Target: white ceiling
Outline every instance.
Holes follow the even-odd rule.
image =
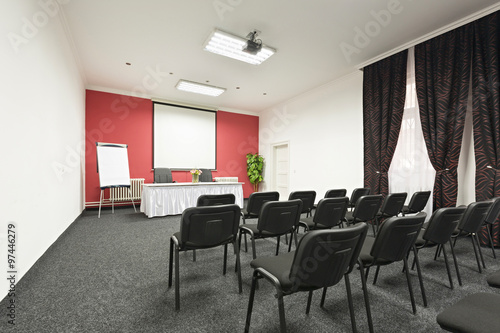
[[[438,31],[443,32],[455,26],[457,21],[467,22],[500,9],[500,2],[491,0],[313,0],[101,0],[61,1],[65,20],[85,77],[87,88],[212,107],[224,110],[243,110],[256,113],[353,72],[375,59],[429,38]],[[277,53],[258,67],[204,51],[202,46],[215,27],[244,37],[254,29],[260,30],[263,43],[277,49]],[[180,78],[227,88],[226,92],[217,98],[179,91],[174,87]],[[364,31],[365,39],[358,31]]]

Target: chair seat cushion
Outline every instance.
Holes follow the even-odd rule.
[[[487,293],[476,293],[465,297],[452,306],[439,313],[437,317],[437,322],[442,328],[453,332],[476,333],[483,333],[500,332],[500,318],[498,310],[500,307],[500,295]]]
[[[257,268],[261,268],[265,270],[277,278],[280,283],[281,287],[284,291],[289,290],[292,286],[292,282],[289,278],[290,269],[292,264],[295,253],[295,251],[291,251],[284,254],[280,254],[279,256],[269,257],[260,257],[251,261],[250,266],[255,269]]]
[[[240,229],[242,229],[251,230],[254,235],[255,238],[261,238],[272,237],[276,237],[277,235],[273,233],[266,231],[262,230],[262,231],[257,228],[257,224],[242,224],[244,225],[240,225]]]
[[[371,236],[366,237],[359,255],[359,259],[363,262],[364,265],[369,265],[373,263],[374,264],[383,265],[391,263],[391,261],[389,261],[382,259],[378,259],[375,264],[373,261],[374,259],[370,254],[372,248],[375,240],[375,238]]]
[[[299,222],[299,223],[308,227],[306,228],[310,230],[317,229],[330,229],[331,227],[332,226],[327,226],[320,223],[315,224],[313,220],[313,217],[309,217],[305,218],[301,218]]]
[[[487,282],[491,287],[500,288],[500,270],[496,272],[492,274],[490,274],[487,278]]]

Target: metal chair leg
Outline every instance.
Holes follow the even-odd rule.
[[[252,278],[252,282],[248,305],[247,312],[245,327],[245,333],[249,332],[250,325],[252,312],[254,299],[256,287],[258,277],[258,273],[259,272],[255,271]]]
[[[374,332],[373,324],[370,307],[368,294],[364,269],[362,262],[358,260],[358,262],[360,273],[364,298],[368,324],[369,328],[369,332],[372,333]]]
[[[346,287],[349,309],[351,320],[352,330],[354,333],[357,332],[356,324],[355,319],[355,314],[353,304],[351,289],[349,276],[348,274],[344,274],[344,276]]]
[[[405,272],[408,286],[411,302],[413,313],[414,314],[416,314],[416,306],[413,292],[411,282],[406,258],[403,259]]]
[[[452,245],[451,237],[449,241],[449,242],[453,258],[456,272],[458,280],[460,286],[462,286],[462,282],[456,257],[454,250],[453,243]]]

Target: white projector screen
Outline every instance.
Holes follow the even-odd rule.
[[[153,168],[163,167],[181,170],[187,170],[195,168],[204,168],[214,170],[216,169],[216,112],[211,110],[207,110],[154,102],[153,105],[154,112],[153,119]]]

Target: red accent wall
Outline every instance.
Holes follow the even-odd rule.
[[[153,183],[152,158],[152,138],[153,108],[151,100],[140,98],[90,90],[86,90],[86,142],[85,177],[85,199],[86,203],[99,201],[100,192],[99,181],[96,164],[96,142],[128,144],[129,165],[131,178],[145,178],[146,183]],[[258,138],[259,118],[255,116],[219,111],[217,111],[217,171],[213,171],[213,177],[237,176],[240,182],[244,182],[243,189],[244,197],[248,197],[253,190],[246,174],[246,153],[258,153]],[[173,179],[178,182],[187,182],[192,180],[189,172],[179,171],[173,171]],[[105,193],[106,199],[109,194]]]

